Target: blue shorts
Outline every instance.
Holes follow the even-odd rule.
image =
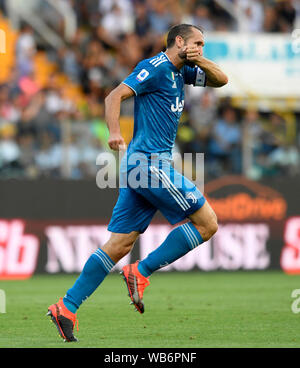
[[[203,195],[192,182],[173,168],[169,159],[158,163],[146,161],[142,162],[138,167],[134,166],[121,170],[120,175],[124,177],[121,182],[118,199],[113,211],[108,230],[115,233],[128,233],[135,231],[142,233],[146,230],[158,209],[172,225],[182,221],[195,212],[204,205],[205,199]]]

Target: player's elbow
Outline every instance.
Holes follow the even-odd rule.
[[[225,74],[223,74],[220,82],[221,84],[221,86],[223,86],[227,84],[229,80],[227,75]]]
[[[112,90],[104,100],[105,104],[107,104],[111,102],[114,102],[119,103],[128,98],[134,95],[134,91],[126,85],[122,83],[119,86]]]
[[[115,90],[113,90],[105,97],[104,102],[106,104],[110,103],[116,96],[116,94]]]
[[[214,87],[214,88],[218,88],[222,87],[227,84],[229,80],[228,79],[227,75],[223,73],[222,72],[219,76],[212,81],[209,80],[207,83],[207,86]]]
[[[111,92],[105,97],[104,102],[105,106],[106,105],[110,102],[111,98],[111,96],[112,92]]]
[[[228,83],[228,78],[226,74],[222,73],[219,77],[217,83],[216,82],[216,87],[222,87]]]

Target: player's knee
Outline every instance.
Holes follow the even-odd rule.
[[[211,221],[204,225],[200,225],[194,224],[197,229],[199,232],[204,242],[208,240],[217,232],[218,228],[218,226],[217,219],[212,219]]]
[[[115,258],[120,259],[122,258],[131,251],[137,238],[138,237],[133,235],[135,234],[123,234],[122,236],[114,237],[110,238],[109,245],[110,251],[114,254]]]
[[[218,228],[218,223],[216,214],[212,208],[207,201],[206,201],[202,207],[193,214],[190,217],[190,219],[200,234],[204,242],[208,240],[217,232]]]
[[[217,219],[214,220],[209,224],[208,229],[208,235],[210,239],[217,231],[218,229],[218,226]]]
[[[124,240],[122,241],[117,243],[115,242],[111,243],[111,249],[113,252],[116,258],[120,259],[130,252],[134,244],[134,242],[132,241]]]

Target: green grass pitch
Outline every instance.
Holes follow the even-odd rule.
[[[48,306],[64,295],[66,291],[73,283],[77,276],[71,275],[35,276],[27,281],[0,281],[0,288],[6,292],[6,313],[0,313],[0,348],[33,347],[45,348],[72,347],[123,348],[163,348],[241,347],[250,348],[299,347],[300,341],[299,314],[293,313],[291,308],[293,300],[291,296],[292,290],[300,288],[300,276],[289,276],[279,272],[222,272],[166,273],[160,272],[151,276],[151,283],[144,293],[145,311],[143,315],[134,312],[134,308],[130,305],[125,284],[119,274],[111,274],[89,299],[83,304],[78,313],[79,329],[75,334],[79,339],[78,343],[64,343],[50,319],[45,316]]]

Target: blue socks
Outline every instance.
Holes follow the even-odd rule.
[[[152,252],[143,260],[138,264],[138,269],[141,274],[146,277],[150,276],[153,272],[162,267],[172,263],[202,243],[204,242],[200,234],[194,225],[190,222],[182,225],[172,230],[163,243],[156,249]]]
[[[64,304],[72,313],[76,313],[77,310],[83,301],[91,295],[101,283],[113,267],[115,264],[107,254],[99,248],[93,253],[87,261],[80,275],[73,286],[73,287],[68,290],[66,295],[63,299]]]
[[[141,274],[146,277],[150,276],[153,272],[162,267],[172,263],[199,245],[204,242],[201,235],[193,224],[190,222],[182,225],[172,230],[163,243],[143,260],[139,262],[138,269]],[[63,299],[63,301],[68,310],[75,313],[84,300],[88,298],[96,289],[101,283],[111,270],[115,264],[105,252],[99,248],[93,253],[87,261],[81,273],[72,288],[69,289]]]

